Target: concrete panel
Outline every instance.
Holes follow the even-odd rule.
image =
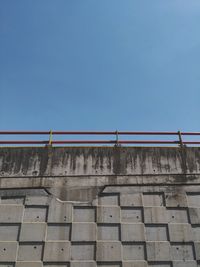
[[[18,245],[17,242],[0,242],[0,261],[3,262],[15,262],[16,258],[17,248]]]
[[[96,267],[97,266],[95,261],[89,261],[85,262],[81,261],[71,261],[70,267]]]
[[[168,222],[175,223],[187,223],[189,222],[188,218],[188,214],[187,209],[180,209],[176,208],[178,209],[169,209],[167,210],[168,216]]]
[[[196,260],[200,260],[200,242],[195,242],[194,245],[195,250]]]
[[[41,262],[16,262],[16,267],[43,267],[43,263]]]
[[[43,244],[41,243],[23,243],[19,244],[19,247],[17,259],[19,261],[40,261],[42,260],[42,256]]]
[[[177,260],[186,261],[194,260],[194,255],[193,246],[192,244],[178,243],[176,244],[172,244],[171,247],[171,255],[173,260]]]
[[[121,211],[121,222],[124,223],[138,223],[143,222],[143,212],[141,208],[122,208]]]
[[[144,229],[144,224],[140,223],[136,224],[132,224],[131,223],[127,224],[121,224],[121,240],[124,241],[128,241],[126,242],[133,241],[131,242],[138,241],[143,241],[145,240]]]
[[[200,209],[198,208],[189,208],[189,212],[190,220],[191,224],[199,224],[200,222]]]
[[[132,193],[134,194],[121,194],[120,197],[120,204],[122,207],[125,206],[130,206],[128,207],[134,206],[138,207],[143,206],[142,202],[142,198],[141,194],[137,193]]]
[[[95,244],[93,243],[72,243],[71,248],[71,259],[76,261],[94,261],[95,257]]]
[[[1,225],[0,223],[0,241],[17,241],[18,239],[19,229],[19,225],[5,224]]]
[[[96,218],[96,212],[94,207],[83,207],[85,206],[81,207],[82,206],[78,207],[76,205],[73,209],[73,221],[76,222],[95,222]]]
[[[99,206],[98,208],[97,206],[97,222],[100,223],[119,223],[120,221],[120,208],[118,207]]]
[[[123,254],[123,260],[130,261],[137,261],[144,260],[145,258],[145,247],[144,243],[126,243],[128,244],[123,244],[123,250],[122,248]]]
[[[97,243],[96,260],[99,261],[119,261],[121,260],[121,243],[116,241],[117,242],[112,242],[106,241],[108,242],[98,241]]]
[[[72,226],[72,236],[71,240],[74,241],[95,241],[96,239],[96,224],[94,223],[73,223]]]
[[[200,226],[198,225],[193,225],[192,228],[192,233],[193,241],[200,241]]]
[[[105,195],[98,198],[98,205],[101,206],[118,206],[119,204],[119,196],[117,195]]]
[[[145,232],[146,240],[149,241],[168,241],[167,225],[166,227],[166,225],[162,225],[156,224],[158,225],[146,225],[145,230],[146,234]]]
[[[50,262],[65,262],[70,260],[70,243],[66,241],[61,241],[57,242],[46,242],[44,248],[44,254],[43,261]]]
[[[197,267],[197,262],[195,261],[174,261],[173,263],[173,267]]]
[[[23,223],[24,222],[46,222],[47,212],[47,208],[45,207],[26,207],[24,211]]]
[[[148,266],[146,261],[123,261],[122,266],[123,267],[147,267]]]
[[[49,207],[48,220],[49,223],[68,223],[72,222],[72,205],[69,203],[65,202],[61,202],[57,200],[52,200]]]
[[[46,228],[46,223],[23,223],[21,226],[20,236],[19,240],[22,241],[43,241],[45,240]]]
[[[186,207],[188,206],[186,194],[185,192],[181,193],[176,192],[172,193],[174,192],[169,192],[165,194],[165,197],[166,207]]]
[[[150,207],[160,206],[164,206],[165,205],[164,201],[164,197],[163,193],[159,193],[161,192],[157,193],[143,193],[143,206]]]
[[[55,224],[51,225],[48,225],[47,230],[47,239],[48,241],[53,240],[70,240],[70,232],[71,226],[68,224]]]
[[[148,224],[155,223],[162,224],[160,223],[166,224],[167,221],[168,223],[168,214],[166,209],[164,208],[166,207],[145,207],[144,210],[144,219],[145,223],[150,223]]]
[[[170,250],[170,243],[166,242],[155,242],[151,241],[153,242],[148,242],[146,243],[147,253],[147,260],[150,261],[169,261],[171,259]]]
[[[191,207],[200,208],[200,193],[187,193],[188,205],[188,207]]]
[[[169,229],[169,233],[170,241],[173,242],[186,242],[193,241],[193,236],[192,229],[190,224],[186,224],[182,223],[178,224],[173,224],[171,223],[168,225]]]
[[[0,223],[18,223],[22,221],[23,211],[24,207],[21,205],[8,205],[0,204]]]
[[[49,197],[47,196],[27,196],[25,200],[25,205],[28,206],[39,206],[37,205],[47,206],[49,203]]]
[[[98,225],[97,232],[97,240],[116,240],[116,241],[120,239],[120,229],[119,225],[107,224],[103,225]]]
[[[10,204],[23,205],[24,203],[24,197],[20,197],[20,196],[18,197],[2,197],[1,200],[1,204]]]

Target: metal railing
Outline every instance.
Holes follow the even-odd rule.
[[[200,145],[200,138],[198,142],[198,140],[184,141],[183,138],[185,136],[200,136],[200,132],[179,132],[181,131],[173,132],[156,132],[118,131],[55,131],[49,130],[51,131],[0,131],[0,136],[17,135],[28,136],[32,135],[43,136],[47,136],[47,139],[43,140],[40,139],[36,140],[2,140],[0,138],[0,145],[44,145],[48,146],[57,145],[70,145],[74,144],[79,145],[103,145],[103,144],[119,146],[122,145],[136,145],[140,144],[155,145],[178,145],[182,146],[191,145]],[[111,136],[115,137],[111,140],[83,140],[79,139],[69,140],[70,139],[62,140],[55,140],[54,137],[59,135],[63,137],[68,136]],[[175,137],[175,140],[152,140],[144,139],[140,140],[132,139],[128,140],[124,139],[124,140],[119,137],[126,136],[126,138],[129,136],[167,136],[171,136]]]

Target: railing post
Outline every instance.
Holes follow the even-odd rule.
[[[118,147],[119,145],[119,134],[117,130],[116,130],[115,134],[116,132],[116,142],[115,146]]]
[[[178,131],[179,140],[180,146],[181,147],[185,146],[183,144],[183,142],[181,132],[182,131]]]
[[[53,137],[52,130],[50,130],[49,135],[49,144],[47,145],[52,146],[52,141]]]

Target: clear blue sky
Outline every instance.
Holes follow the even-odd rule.
[[[0,130],[107,130],[178,130],[199,131],[200,119],[200,0],[152,0],[5,0],[0,0]]]

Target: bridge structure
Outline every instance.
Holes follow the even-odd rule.
[[[165,133],[159,132],[117,132],[85,132],[80,135],[113,135],[114,139],[70,139],[81,132],[5,132],[0,132],[0,205],[0,267],[122,267],[200,267],[200,149],[198,140],[185,140],[186,136],[200,136],[200,133],[169,132]],[[21,135],[37,135],[38,139],[22,139]],[[61,134],[71,138],[55,140],[55,135]],[[154,135],[159,136],[155,141],[145,137]],[[9,137],[14,135],[20,135],[17,141]],[[44,135],[48,135],[47,140],[39,139]],[[165,134],[171,138],[162,139]],[[132,138],[120,138],[126,135]],[[141,134],[145,139],[139,139]],[[134,140],[132,136],[138,136]]]

